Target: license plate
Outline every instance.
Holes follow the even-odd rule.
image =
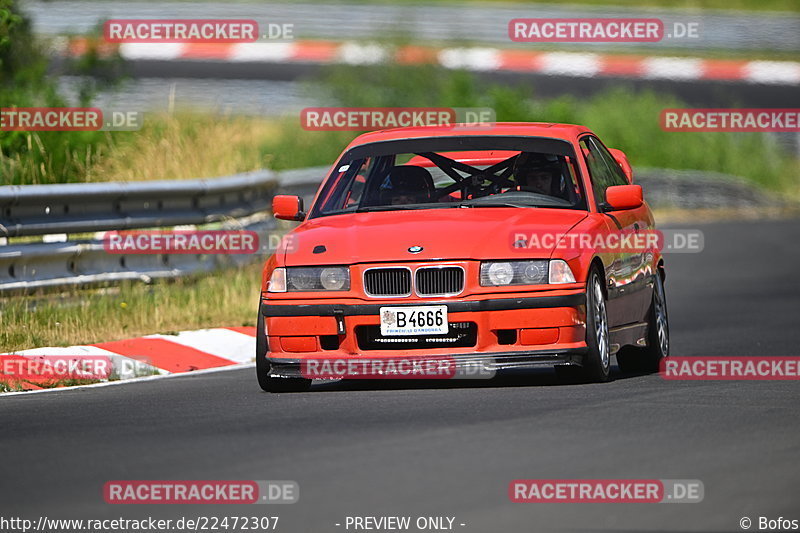
[[[380,307],[380,321],[381,335],[390,336],[442,335],[448,333],[447,305],[431,306]]]

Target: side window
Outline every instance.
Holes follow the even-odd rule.
[[[364,168],[372,163],[369,159],[364,159],[351,161],[338,167],[336,174],[331,176],[324,186],[325,187],[320,196],[320,200],[317,202],[320,207],[320,212],[327,212],[339,210],[350,204],[350,199],[349,197],[351,189],[350,184],[365,172]],[[343,183],[349,184],[343,187]]]
[[[579,143],[588,167],[595,197],[598,204],[605,202],[605,191],[608,187],[618,185],[625,185],[628,183],[622,171],[619,167],[616,162],[603,146],[592,137],[588,136],[581,139]]]
[[[596,147],[599,153],[611,171],[614,177],[614,181],[613,185],[628,185],[629,183],[623,171],[615,159],[608,150],[597,138],[591,137],[590,140]]]
[[[371,171],[374,164],[374,158],[368,157],[362,167],[353,180],[349,191],[347,194],[343,208],[351,207],[360,203],[366,185],[367,177]]]

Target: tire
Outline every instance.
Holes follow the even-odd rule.
[[[259,311],[258,315],[256,341],[256,373],[259,385],[263,391],[274,393],[281,392],[303,392],[308,391],[311,385],[311,380],[302,378],[289,378],[273,377],[269,376],[270,368],[270,364],[267,358],[267,341],[264,323],[264,318]]]
[[[585,382],[606,382],[610,380],[610,349],[608,321],[604,288],[603,278],[597,268],[592,268],[587,281],[586,296],[586,335],[587,353],[584,358],[580,374]]]
[[[657,274],[654,286],[653,295],[648,315],[647,347],[642,348],[627,346],[620,350],[617,355],[617,362],[621,371],[627,373],[658,373],[661,360],[669,355],[669,327],[667,305],[662,275]]]

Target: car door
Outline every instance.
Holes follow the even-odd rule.
[[[645,250],[622,249],[609,251],[605,256],[609,322],[612,327],[639,322],[644,314],[643,307],[645,299],[649,303],[648,280]],[[605,192],[608,187],[629,184],[625,174],[602,143],[593,134],[580,137],[579,142],[587,164],[598,210],[605,215],[607,232],[636,233],[649,229],[649,211],[645,205],[635,209],[625,210],[615,210],[605,203]]]

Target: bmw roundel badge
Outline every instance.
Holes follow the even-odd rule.
[[[423,247],[421,246],[416,245],[408,248],[408,251],[411,253],[415,254],[420,253],[423,249]]]

